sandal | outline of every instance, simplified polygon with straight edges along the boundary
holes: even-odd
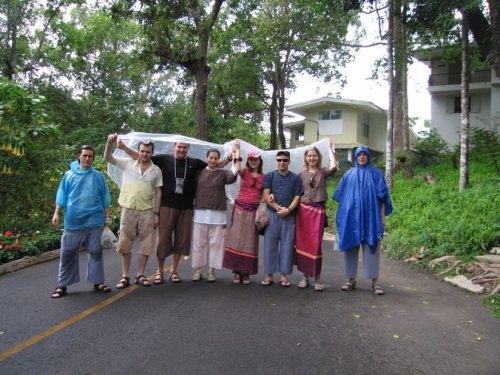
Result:
[[[128,277],[122,277],[119,281],[117,285],[116,286],[117,289],[123,289],[129,286],[130,284],[130,278]]]
[[[67,291],[66,287],[62,287],[58,286],[51,295],[51,298],[55,298],[53,299],[64,297],[62,296],[66,295]]]
[[[181,281],[181,280],[177,272],[172,272],[170,275],[169,280],[173,283],[180,283]]]
[[[94,291],[105,293],[107,293],[111,292],[111,288],[109,286],[102,283],[98,284],[94,284]]]
[[[273,284],[275,282],[271,279],[267,278],[263,280],[262,279],[261,284],[263,286],[269,286]]]
[[[207,281],[210,282],[214,282],[216,281],[216,277],[214,272],[209,272],[207,277]]]
[[[202,279],[202,272],[200,271],[196,271],[193,276],[191,281],[198,282]]]
[[[372,286],[372,290],[374,295],[383,295],[385,294],[383,289],[380,285],[376,284]]]
[[[135,284],[142,285],[140,286],[147,287],[151,286],[151,284],[148,278],[147,278],[143,275],[138,275],[140,276],[136,276],[135,280]]]
[[[300,289],[304,289],[308,288],[309,284],[309,282],[307,278],[305,278],[301,280],[298,284],[298,288]]]
[[[279,283],[280,287],[286,288],[290,287],[291,284],[290,283],[288,280],[281,280]]]
[[[251,282],[249,278],[249,275],[243,275],[242,278],[242,284],[245,285],[249,285]]]
[[[241,284],[242,282],[242,276],[240,274],[236,273],[235,272],[233,280],[233,284]]]
[[[157,271],[154,277],[153,282],[154,285],[160,285],[164,283],[164,281],[163,272],[159,271]]]
[[[342,285],[340,289],[343,291],[351,291],[356,288],[356,281],[354,280],[350,280],[348,281],[347,281]]]

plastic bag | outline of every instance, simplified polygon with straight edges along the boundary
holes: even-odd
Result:
[[[116,250],[117,242],[117,238],[110,228],[106,225],[103,230],[101,238],[101,245],[103,250]]]
[[[255,221],[256,229],[260,232],[262,232],[269,222],[269,217],[267,203],[263,201],[259,204],[259,205],[256,212]]]

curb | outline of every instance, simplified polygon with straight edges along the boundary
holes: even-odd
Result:
[[[0,276],[5,274],[14,272],[28,267],[37,264],[55,259],[59,257],[60,253],[60,249],[56,249],[58,250],[47,251],[38,256],[26,256],[20,259],[1,265],[0,266]]]

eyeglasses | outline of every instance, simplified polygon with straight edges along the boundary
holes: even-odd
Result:
[[[309,180],[309,185],[312,189],[314,186],[314,181],[313,177],[310,177]]]
[[[289,160],[287,159],[277,159],[275,160],[279,163],[288,163]]]

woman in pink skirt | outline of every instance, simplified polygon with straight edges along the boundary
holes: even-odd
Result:
[[[322,255],[321,247],[324,230],[326,223],[326,219],[325,203],[327,199],[326,177],[334,174],[336,170],[336,160],[331,140],[328,141],[329,149],[330,163],[328,167],[322,167],[322,156],[318,149],[314,147],[306,150],[304,154],[304,170],[298,174],[303,184],[304,194],[301,199],[301,201],[296,218],[295,237],[295,262],[299,271],[303,272],[303,279],[299,282],[298,287],[305,290],[309,285],[309,277],[315,278],[315,291],[322,291],[324,287],[321,283],[321,277]]]
[[[246,167],[239,168],[238,172],[241,178],[240,190],[235,200],[232,218],[232,224],[228,232],[227,242],[224,255],[223,267],[233,270],[234,276],[233,284],[241,284],[248,285],[250,281],[249,275],[257,274],[258,268],[258,253],[259,235],[256,229],[255,222],[256,209],[261,201],[261,188],[264,176],[262,172],[263,162],[260,153],[254,150],[250,150],[247,155]],[[237,168],[241,165],[237,162],[236,166]],[[239,149],[237,152],[239,157]]]

